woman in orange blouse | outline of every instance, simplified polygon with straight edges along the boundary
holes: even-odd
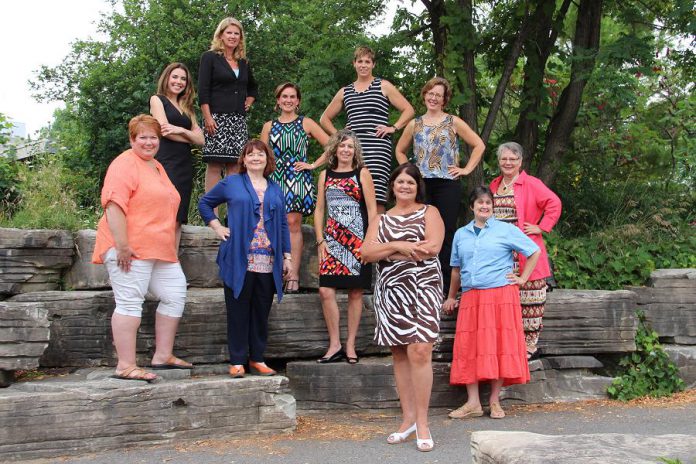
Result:
[[[157,120],[150,115],[137,115],[128,123],[131,148],[115,158],[108,169],[102,191],[101,202],[105,212],[98,224],[93,263],[105,263],[111,281],[116,306],[111,321],[114,344],[118,359],[114,377],[126,380],[143,380],[151,383],[159,377],[136,365],[136,336],[141,321],[142,305],[148,291],[159,298],[155,326],[156,348],[151,365],[153,369],[191,369],[192,365],[174,356],[172,352],[177,328],[184,309],[186,294],[186,280],[178,260],[176,249],[176,218],[180,197],[160,163],[154,159],[159,147],[161,128]]]

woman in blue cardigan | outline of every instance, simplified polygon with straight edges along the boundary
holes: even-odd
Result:
[[[205,223],[209,225],[222,240],[217,259],[221,279],[224,284],[227,317],[230,363],[229,374],[236,378],[245,376],[244,364],[248,361],[250,373],[260,375],[275,375],[275,371],[265,365],[264,358],[268,332],[268,318],[275,293],[282,299],[283,277],[291,267],[291,247],[283,194],[279,186],[268,178],[275,168],[275,161],[272,153],[265,143],[255,139],[249,141],[242,149],[239,160],[239,174],[226,177],[200,199],[199,210]],[[228,215],[228,227],[222,226],[213,209],[226,202]]]

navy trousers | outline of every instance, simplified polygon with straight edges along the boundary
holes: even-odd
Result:
[[[264,353],[267,345],[268,329],[268,319],[276,289],[272,273],[259,273],[247,271],[243,287],[238,299],[234,297],[232,289],[226,286],[224,288],[227,313],[227,326],[228,346],[231,364],[237,365],[246,363],[249,359],[256,362],[264,362]]]

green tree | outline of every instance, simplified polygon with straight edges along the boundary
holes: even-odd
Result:
[[[342,3],[323,1],[314,2],[255,0],[239,0],[234,2],[193,0],[122,0],[123,12],[114,10],[105,14],[99,24],[99,30],[108,37],[103,41],[77,41],[61,66],[41,68],[34,85],[37,97],[46,100],[64,100],[67,109],[57,112],[53,135],[66,150],[65,163],[83,179],[81,204],[88,205],[98,201],[99,185],[111,160],[127,146],[126,123],[133,115],[148,111],[149,96],[154,92],[156,79],[163,68],[172,60],[186,63],[196,80],[200,54],[209,48],[212,35],[219,21],[227,16],[236,16],[245,26],[249,59],[260,85],[260,97],[249,116],[250,134],[258,134],[263,122],[273,117],[273,91],[276,85],[285,81],[299,82],[305,96],[302,105],[304,113],[317,119],[339,86],[352,80],[354,73],[350,64],[354,47],[362,43],[375,44],[375,38],[364,32],[380,17],[384,4],[376,0],[360,0]],[[389,70],[389,51],[379,55],[382,69]]]

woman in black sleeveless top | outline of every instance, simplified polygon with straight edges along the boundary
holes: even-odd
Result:
[[[195,93],[188,68],[182,63],[175,62],[168,65],[159,77],[157,89],[157,94],[152,96],[150,100],[150,112],[158,121],[162,128],[162,137],[156,158],[163,166],[168,176],[181,196],[181,201],[177,215],[176,243],[178,248],[181,232],[181,224],[188,223],[188,212],[193,182],[193,162],[191,152],[191,144],[202,145],[204,141],[203,132],[197,124],[193,108]]]

